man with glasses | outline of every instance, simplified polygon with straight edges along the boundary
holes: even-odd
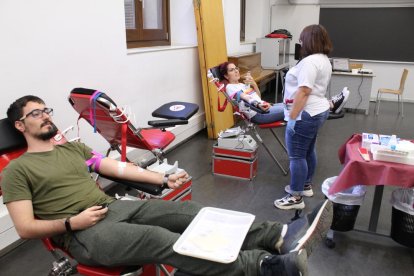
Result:
[[[19,119],[19,121],[22,121],[29,116],[31,116],[36,119],[42,117],[43,113],[45,113],[50,116],[53,116],[53,109],[51,108],[47,108],[47,107],[42,110],[38,109],[35,109],[30,112]]]
[[[16,122],[16,127],[20,127],[24,125],[24,120],[29,117],[30,117],[36,120],[42,118],[46,113],[47,117],[51,117],[53,114],[53,110],[54,109],[45,107],[46,108],[40,109],[34,109],[23,116],[17,121]],[[35,135],[42,140],[48,140],[52,138],[57,134],[58,130],[54,123],[53,123],[49,120],[45,120],[45,121],[41,123],[40,128],[46,127],[47,125],[47,131],[43,132],[41,131]]]
[[[200,275],[250,275],[307,275],[307,257],[316,241],[321,240],[331,224],[332,216],[332,207],[330,201],[324,201],[310,214],[288,225],[275,222],[254,223],[247,234],[242,248],[236,261],[229,264],[224,264],[177,254],[173,249],[174,244],[200,210],[200,205],[191,201],[177,202],[158,200],[116,200],[99,189],[91,177],[85,161],[92,158],[92,150],[82,143],[70,142],[60,145],[54,145],[50,140],[58,131],[51,118],[52,112],[39,97],[25,96],[15,101],[7,111],[8,118],[24,136],[28,145],[27,152],[11,162],[3,171],[1,183],[5,203],[19,235],[23,238],[33,238],[52,237],[53,241],[66,249],[80,263],[93,266],[141,265],[148,263],[169,264],[185,272]],[[188,175],[184,172],[167,176],[140,168],[130,163],[121,169],[118,161],[104,157],[99,164],[95,163],[91,169],[114,178],[151,183],[155,185],[165,185],[173,189],[178,187],[188,179]]]

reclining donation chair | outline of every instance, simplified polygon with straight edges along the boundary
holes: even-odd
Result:
[[[99,133],[109,142],[110,146],[107,153],[114,149],[121,153],[122,162],[126,160],[126,146],[147,150],[151,151],[161,163],[163,159],[163,151],[175,138],[174,134],[164,129],[166,128],[189,123],[188,119],[192,117],[198,110],[198,105],[192,103],[180,102],[173,102],[163,105],[152,113],[153,117],[164,118],[164,120],[156,120],[147,122],[152,128],[137,128],[133,126],[128,115],[125,110],[118,108],[114,101],[104,93],[96,90],[83,88],[76,88],[71,91],[69,101],[73,107],[79,114],[79,119],[83,118],[94,127],[95,132]]]
[[[163,105],[157,109],[151,114],[156,117],[165,119],[160,120],[154,120],[147,123],[152,127],[144,128],[137,128],[132,124],[129,116],[124,109],[118,108],[114,101],[104,93],[96,90],[83,88],[74,88],[69,95],[69,102],[79,114],[78,120],[83,118],[100,134],[107,140],[110,146],[107,152],[107,157],[112,150],[116,150],[121,153],[121,161],[128,161],[126,155],[126,146],[151,151],[156,159],[155,165],[159,164],[163,166],[163,151],[175,138],[174,134],[164,128],[188,124],[188,119],[198,111],[198,105],[192,103],[180,102],[172,102]],[[155,197],[160,196],[162,192],[159,186],[151,185],[149,193]],[[135,183],[131,183],[125,182],[124,184],[141,191],[148,192],[148,185],[141,187]],[[164,168],[172,167],[164,163]],[[148,164],[140,165],[145,168]],[[169,196],[163,199],[172,199]],[[187,183],[191,186],[191,181]],[[185,188],[188,188],[186,183]]]
[[[135,275],[148,276],[165,275],[163,276],[180,275],[185,276],[185,274],[178,272],[172,267],[159,264],[155,265],[151,264],[141,266],[125,267],[93,267],[77,263],[71,257],[64,249],[59,247],[53,243],[52,239],[45,237],[42,241],[47,249],[55,257],[55,261],[49,275],[56,275],[63,276],[78,273],[82,275],[95,276]],[[7,119],[2,119],[0,122],[0,172],[8,165],[10,161],[22,155],[27,149],[27,145],[23,136],[11,125]],[[125,182],[117,182],[153,195],[158,195],[163,192],[158,185],[139,183],[129,181]],[[59,133],[52,142],[59,144],[64,143],[66,139]],[[182,194],[173,198],[163,198],[167,200],[187,200],[191,198]],[[189,189],[188,183],[183,185],[185,189]],[[62,256],[61,252],[65,253]],[[1,188],[0,193],[1,196]]]
[[[286,125],[286,121],[278,121],[266,124],[256,124],[251,122],[243,113],[239,111],[239,107],[238,103],[227,94],[225,90],[225,84],[221,83],[219,77],[220,76],[219,69],[219,65],[208,70],[208,78],[216,85],[218,92],[223,94],[225,97],[225,102],[221,105],[219,96],[218,99],[218,111],[223,112],[230,101],[234,114],[237,114],[241,118],[245,125],[244,129],[246,132],[251,131],[258,140],[261,143],[272,159],[278,166],[280,168],[284,175],[287,175],[289,168],[284,168],[280,162],[265,143],[257,131],[256,126],[257,126],[261,129],[269,129],[280,145],[287,154],[287,150],[284,144],[273,129],[277,128],[282,127]],[[244,104],[253,110],[260,113],[264,113],[265,112],[245,102]]]

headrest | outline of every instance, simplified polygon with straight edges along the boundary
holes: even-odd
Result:
[[[220,79],[220,68],[219,70],[220,65],[213,67],[209,69],[212,74],[214,78]]]
[[[23,135],[11,124],[7,118],[3,118],[5,119],[0,120],[0,152],[7,150],[22,148],[26,147],[27,145],[26,141]]]
[[[74,94],[91,95],[89,96],[93,95],[97,90],[95,89],[79,88],[75,88],[69,93]],[[108,96],[104,93],[102,92],[103,93],[99,96],[109,101],[114,105],[117,106],[115,102]]]

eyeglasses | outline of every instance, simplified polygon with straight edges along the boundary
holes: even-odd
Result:
[[[23,121],[25,119],[29,116],[30,116],[35,119],[40,118],[44,115],[42,114],[45,113],[52,117],[53,113],[53,108],[47,108],[47,107],[42,110],[38,109],[35,109],[25,115],[19,119],[19,121]]]
[[[236,70],[239,71],[239,67],[233,67],[235,68],[230,68],[229,67],[228,72],[232,72]]]

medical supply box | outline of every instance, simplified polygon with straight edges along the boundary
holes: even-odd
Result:
[[[212,167],[213,174],[249,180],[252,180],[257,174],[257,161],[258,163],[257,154],[257,145],[251,149],[234,149],[219,147],[217,143],[213,146]]]
[[[379,138],[380,137],[376,134],[368,133],[362,133],[362,143],[361,147],[366,149],[369,150],[371,149],[371,144],[378,144],[380,143]]]
[[[394,149],[390,149],[389,145],[371,145],[371,151],[373,155],[373,159],[378,161],[382,161],[399,163],[409,165],[414,165],[414,145],[411,141],[405,140],[400,140]]]

